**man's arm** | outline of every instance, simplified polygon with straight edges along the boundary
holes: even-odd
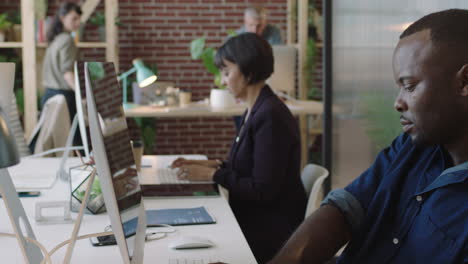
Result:
[[[278,254],[269,264],[282,264],[286,263],[293,264],[305,263],[309,264],[318,263],[323,263],[331,259],[338,250],[350,240],[351,236],[351,228],[346,221],[345,217],[338,208],[329,204],[318,209],[302,223]]]

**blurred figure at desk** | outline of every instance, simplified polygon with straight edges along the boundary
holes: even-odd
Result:
[[[260,36],[266,40],[271,45],[279,45],[283,44],[283,42],[280,29],[274,25],[268,24],[267,19],[267,10],[263,7],[259,6],[255,6],[246,8],[244,12],[244,24],[241,28],[236,31],[237,34],[241,34],[247,32],[254,33]]]
[[[207,181],[212,180],[229,191],[229,203],[244,234],[258,262],[265,263],[276,253],[303,220],[306,206],[306,194],[300,178],[300,140],[298,124],[288,108],[273,92],[265,82],[273,72],[273,60],[272,48],[264,39],[253,33],[245,33],[229,39],[217,52],[215,60],[217,67],[221,69],[222,81],[237,100],[244,101],[248,106],[242,118],[241,127],[234,140],[228,160],[223,162],[218,160],[187,160],[180,158],[173,162],[172,167],[179,167],[179,178],[195,181]]]

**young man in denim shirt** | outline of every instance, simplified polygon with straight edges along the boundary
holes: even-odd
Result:
[[[394,107],[401,115],[400,119],[404,133],[397,137],[391,145],[380,153],[372,166],[346,188],[332,191],[323,202],[321,207],[302,224],[271,263],[324,263],[334,255],[339,248],[348,243],[343,255],[338,259],[338,263],[468,263],[468,28],[468,10],[453,9],[427,15],[409,26],[401,35],[393,56],[394,77],[399,89]]]

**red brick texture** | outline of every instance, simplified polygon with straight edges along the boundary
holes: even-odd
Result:
[[[243,11],[248,5],[257,4],[265,6],[269,12],[269,21],[282,29],[283,38],[286,38],[287,0],[134,0],[119,0],[119,17],[123,26],[119,27],[119,45],[120,71],[126,70],[131,67],[131,60],[136,57],[142,58],[146,64],[156,63],[158,69],[159,81],[174,81],[177,87],[192,90],[194,100],[200,100],[208,96],[210,89],[214,87],[213,82],[213,76],[206,71],[200,61],[191,61],[189,47],[190,41],[201,36],[205,36],[209,46],[219,47],[227,37],[227,31],[241,26],[243,21]],[[158,154],[186,154],[193,153],[204,154],[211,158],[226,158],[235,132],[234,124],[231,118],[202,118],[155,119],[156,128],[156,138],[153,153]],[[82,49],[80,59],[85,60],[98,60],[103,61],[105,57],[103,49]],[[97,41],[99,36],[95,27],[87,25],[84,31],[84,41]],[[0,10],[18,8],[19,0],[3,0],[0,4]],[[51,16],[62,1],[52,0],[48,3]],[[137,132],[131,131],[132,138],[136,136]],[[97,8],[102,10],[104,6],[103,2]]]

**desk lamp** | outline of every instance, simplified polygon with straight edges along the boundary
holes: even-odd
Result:
[[[5,203],[10,219],[21,249],[27,263],[40,263],[43,259],[42,253],[38,247],[24,238],[22,227],[24,227],[28,238],[35,240],[34,234],[23,207],[20,201],[7,168],[19,163],[19,156],[15,140],[6,122],[6,118],[2,109],[0,106],[0,192]]]
[[[157,80],[157,76],[149,69],[144,65],[142,60],[140,59],[134,59],[132,62],[134,66],[129,70],[123,73],[119,76],[119,80],[123,80],[123,86],[122,84],[123,94],[123,104],[125,105],[127,102],[127,77],[135,72],[137,73],[137,81],[140,88],[146,87],[147,86],[151,84]]]

